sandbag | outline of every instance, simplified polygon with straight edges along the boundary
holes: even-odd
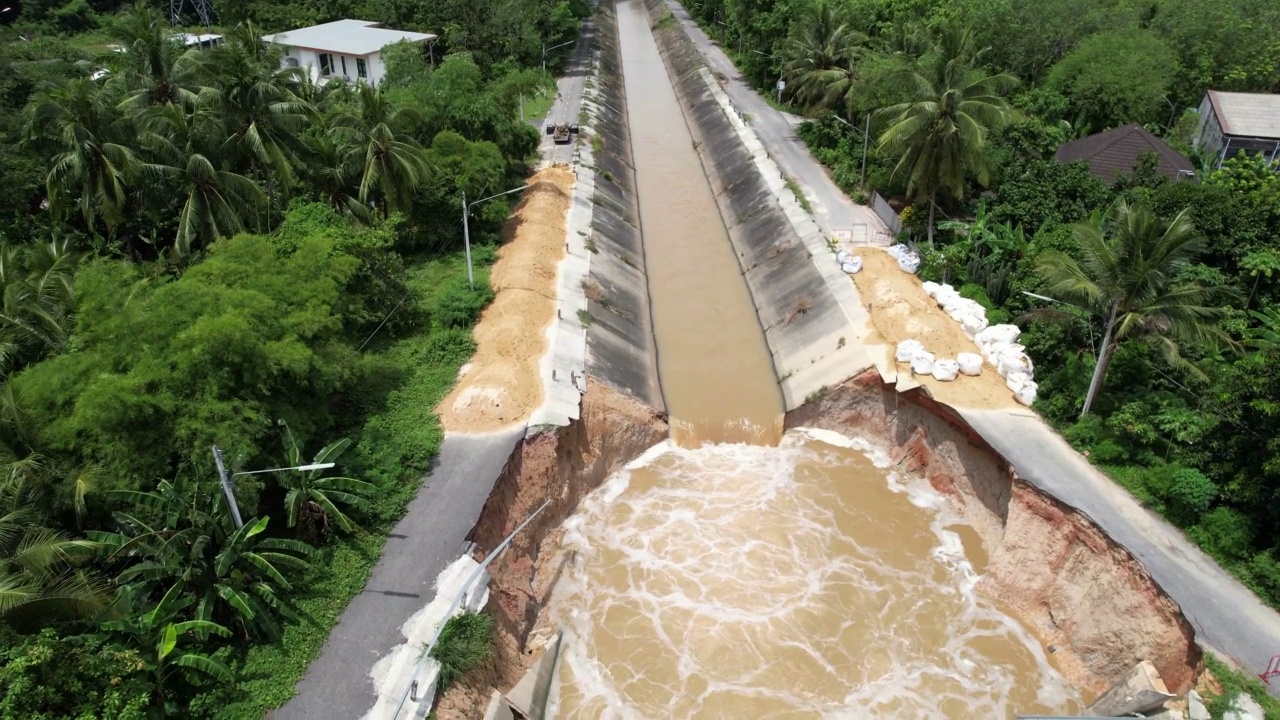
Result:
[[[854,256],[848,251],[844,249],[841,249],[836,252],[836,256],[837,262],[842,264],[849,261]]]
[[[934,363],[934,355],[922,349],[913,354],[911,361],[911,370],[913,374],[920,375],[928,375],[932,374]]]
[[[999,366],[999,356],[1004,350],[1012,346],[1010,343],[996,342],[990,342],[984,346],[984,354],[989,363],[995,366]]]
[[[965,375],[972,376],[976,376],[980,375],[984,360],[979,354],[963,352],[958,354],[956,360],[959,371]]]
[[[908,251],[897,259],[900,269],[907,273],[914,274],[918,269],[921,261],[919,256],[915,252]]]
[[[864,262],[860,256],[853,256],[850,260],[846,261],[841,264],[841,270],[850,275],[855,274],[861,270]]]
[[[1038,389],[1036,382],[1026,382],[1014,395],[1016,400],[1021,404],[1029,407],[1035,402]]]
[[[975,334],[983,330],[988,327],[988,320],[983,316],[975,313],[967,315],[961,320],[962,328],[966,333]]]
[[[918,352],[925,351],[923,346],[918,340],[908,339],[897,344],[895,355],[895,359],[899,362],[911,362],[913,356]]]
[[[886,249],[886,252],[895,259],[900,259],[904,253],[909,252],[909,248],[901,243],[892,245]]]
[[[1008,324],[990,326],[988,333],[988,337],[994,342],[1013,343],[1017,341],[1021,332],[1019,326]]]
[[[985,346],[993,342],[993,340],[990,335],[991,327],[986,327],[974,334],[973,339],[975,343],[985,350]]]
[[[1021,373],[1030,376],[1033,370],[1031,360],[1021,351],[1007,348],[999,354],[998,369],[1001,375],[1007,378],[1010,374]]]
[[[1019,372],[1011,372],[1006,377],[1006,387],[1011,391],[1015,393],[1019,391],[1029,382],[1031,382],[1031,377],[1027,374]]]
[[[922,286],[927,295],[934,298],[940,287],[940,284],[930,281],[923,281]]]
[[[935,360],[931,375],[937,380],[945,382],[949,382],[955,380],[957,376],[959,368],[957,361],[947,358]]]

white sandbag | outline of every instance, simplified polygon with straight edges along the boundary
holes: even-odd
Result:
[[[940,287],[940,284],[930,281],[923,281],[922,286],[927,295],[934,298]]]
[[[1016,351],[1011,348],[1007,348],[1000,353],[998,360],[998,369],[1000,374],[1006,378],[1011,374],[1020,373],[1030,376],[1033,370],[1032,364],[1030,358],[1020,351]]]
[[[907,251],[898,258],[898,263],[901,270],[908,273],[913,274],[917,272],[921,261],[919,256],[913,252]]]
[[[923,344],[916,340],[910,339],[899,342],[896,348],[895,357],[898,362],[911,362],[913,356],[918,352],[924,351]]]
[[[863,259],[859,256],[854,256],[849,260],[842,263],[841,266],[842,271],[850,275],[855,274],[861,270],[863,266]]]
[[[1011,346],[1011,343],[995,342],[990,342],[984,346],[984,354],[987,360],[993,365],[998,366],[1000,353]]]
[[[957,355],[956,361],[960,372],[965,375],[972,376],[976,376],[980,375],[984,360],[979,354],[963,352]]]
[[[947,289],[940,288],[934,297],[936,304],[946,310],[953,307],[962,299],[956,291]]]
[[[1021,404],[1029,407],[1035,402],[1038,389],[1036,382],[1026,382],[1014,395],[1016,400]]]
[[[1021,332],[1019,326],[1008,324],[990,326],[988,336],[992,342],[1015,343],[1019,337]]]
[[[895,259],[900,259],[903,253],[910,251],[905,245],[899,244],[894,244],[887,248],[886,252]]]
[[[948,382],[955,380],[957,376],[959,369],[957,361],[947,358],[935,360],[931,375],[939,381]]]
[[[988,344],[992,341],[989,334],[990,332],[990,326],[975,333],[973,337],[974,342],[981,348]]]
[[[1011,391],[1015,393],[1019,391],[1029,382],[1031,382],[1031,377],[1027,374],[1019,372],[1011,372],[1006,377],[1006,387]]]
[[[973,335],[987,328],[988,322],[985,317],[976,313],[967,315],[961,320],[962,328],[965,332]]]
[[[850,259],[854,257],[848,250],[841,249],[836,252],[836,258],[838,263],[842,264],[849,261]]]
[[[928,375],[932,374],[934,363],[934,354],[921,350],[915,353],[911,359],[911,369],[913,374],[920,375]]]

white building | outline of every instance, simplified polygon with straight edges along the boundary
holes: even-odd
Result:
[[[387,46],[405,40],[415,43],[430,43],[436,41],[437,35],[382,28],[375,22],[345,19],[319,25],[264,36],[262,40],[286,47],[286,53],[282,61],[286,67],[305,67],[314,82],[323,83],[335,78],[343,78],[352,82],[361,81],[377,85],[386,72],[380,52]]]

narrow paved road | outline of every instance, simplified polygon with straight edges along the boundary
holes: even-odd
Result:
[[[404,641],[400,627],[435,596],[434,582],[441,571],[460,556],[463,543],[478,518],[498,476],[525,428],[521,426],[502,432],[483,435],[448,435],[422,488],[391,532],[365,589],[352,600],[333,629],[319,657],[313,661],[297,687],[297,695],[270,716],[279,720],[353,719],[363,716],[376,703],[376,692],[369,674],[376,662]]]
[[[584,84],[594,58],[594,22],[589,18],[584,21],[581,34],[573,49],[573,53],[566,66],[565,74],[557,79],[557,95],[545,119],[534,120],[542,135],[539,150],[543,164],[572,163],[577,141],[566,144],[554,144],[552,136],[545,134],[545,123],[552,122],[578,123],[581,109]]]
[[[1280,653],[1280,614],[1262,604],[1258,598],[1184,537],[1182,533],[1140,505],[1129,493],[1101,473],[1037,416],[1027,411],[960,411],[976,430],[1012,464],[1021,477],[1087,515],[1142,562],[1157,582],[1179,605],[1196,630],[1198,643],[1238,662],[1250,673],[1262,672],[1271,656]]]
[[[666,1],[675,18],[681,23],[703,55],[709,68],[721,81],[726,93],[736,108],[750,116],[750,126],[785,175],[795,180],[804,191],[816,222],[829,238],[837,230],[849,230],[855,242],[886,245],[892,240],[884,224],[870,208],[853,203],[834,182],[825,168],[812,157],[803,141],[796,136],[795,127],[802,121],[798,117],[775,109],[743,80],[740,72],[719,46],[700,29],[683,6],[673,0]]]

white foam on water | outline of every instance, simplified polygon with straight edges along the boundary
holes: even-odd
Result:
[[[563,542],[575,555],[554,595],[553,612],[566,633],[561,671],[571,674],[562,687],[559,717],[644,718],[734,713],[738,716],[808,715],[835,718],[888,717],[1005,717],[1031,709],[1010,704],[1014,684],[1032,677],[1037,687],[1018,696],[1049,708],[1063,708],[1079,699],[1029,632],[976,593],[978,579],[958,534],[946,528],[963,523],[948,508],[947,499],[922,479],[884,471],[889,456],[863,440],[821,430],[789,431],[779,447],[717,444],[682,450],[667,442],[654,447],[587,497],[567,523]],[[911,519],[907,526],[879,526],[871,508],[847,507],[833,486],[842,483],[847,498],[877,479],[923,513],[900,507],[888,522]],[[929,549],[917,557],[904,555],[894,541],[899,535]],[[846,450],[862,453],[879,471],[856,468]],[[987,654],[995,644],[1002,655],[1020,657],[1019,670]]]

